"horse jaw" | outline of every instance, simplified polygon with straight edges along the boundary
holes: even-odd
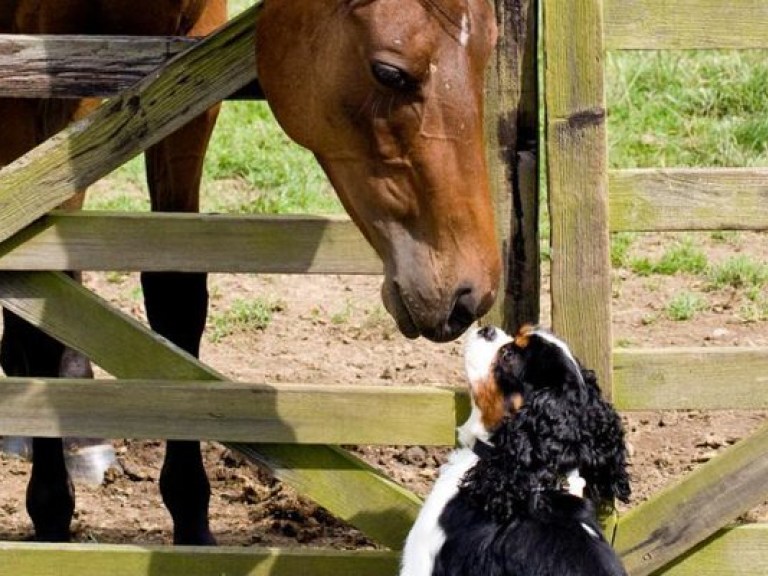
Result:
[[[420,0],[271,0],[265,3],[257,29],[259,78],[273,112],[289,136],[315,153],[346,209],[384,262],[383,302],[405,336],[444,341],[456,338],[491,306],[498,288],[501,268],[484,155],[482,119],[483,72],[496,37],[495,20],[485,0],[442,0],[439,18]],[[407,71],[410,78],[418,82],[418,88],[406,94],[382,86],[372,67],[382,61]]]

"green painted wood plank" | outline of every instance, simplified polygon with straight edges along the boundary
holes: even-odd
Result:
[[[201,42],[178,56],[119,96],[108,101],[91,115],[73,124],[0,171],[0,240],[4,240],[72,196],[186,123],[217,102],[253,80],[256,74],[254,29],[259,3]]]
[[[298,216],[294,215],[256,216],[149,213],[107,213],[85,211],[81,212],[52,212],[0,245],[0,270],[69,270],[176,271],[336,274],[381,274],[382,262],[347,216]]]
[[[294,487],[299,493],[310,494],[319,504],[332,510],[334,514],[354,525],[367,534],[374,534],[378,541],[393,549],[402,549],[409,531],[421,507],[421,502],[411,493],[340,447],[276,444],[254,444],[244,445],[234,443],[232,447],[272,470],[279,478]],[[318,470],[333,470],[333,474],[318,474]]]
[[[110,373],[121,378],[212,380],[226,380],[223,376],[153,334],[134,320],[110,308],[108,304],[63,274],[47,272],[0,272],[0,304],[70,346],[82,352]],[[339,517],[355,525],[361,521],[368,535],[392,549],[402,546],[406,535],[421,506],[419,498],[397,486],[394,482],[372,470],[362,461],[331,447],[320,445],[273,445],[260,445],[248,453],[253,455],[267,448],[272,451],[266,461],[274,465],[273,474],[290,484],[298,478],[289,471],[305,463],[307,467],[302,471],[300,491]],[[356,471],[357,484],[346,484],[351,471]],[[371,499],[371,493],[379,494],[374,506]]]
[[[52,380],[11,378],[2,380],[0,387],[0,435],[61,437],[152,438],[277,443],[332,444],[384,444],[454,445],[456,424],[454,393],[434,388],[347,385],[253,384],[234,382],[124,380]]]
[[[598,0],[544,0],[545,92],[548,187],[551,223],[552,266],[551,270],[552,324],[555,331],[572,344],[576,355],[589,367],[596,371],[607,397],[611,396],[611,274],[608,220],[607,159],[602,33],[602,2]]]
[[[758,432],[725,450],[717,457],[685,476],[681,481],[628,512],[620,521],[615,546],[622,557],[630,574],[640,576],[654,573],[706,539],[739,516],[764,501],[768,493],[768,425],[764,425]]]
[[[742,409],[768,409],[768,348],[660,348],[656,349],[631,349],[614,351],[614,403],[619,410],[702,409],[707,410]]]
[[[661,573],[665,576],[763,576],[768,573],[768,524],[751,524],[721,531],[695,548],[672,565],[665,568]]]
[[[768,48],[768,35],[764,32],[768,26],[768,4],[763,0],[665,0],[605,0],[605,41],[607,49],[691,49],[730,48],[735,49]]]
[[[0,574],[19,576],[263,576],[295,576],[300,573],[315,576],[394,576],[397,572],[399,558],[396,552],[372,550],[352,551],[313,549],[240,548],[216,547],[175,547],[81,544],[52,544],[0,542]]]
[[[687,168],[671,169],[648,169],[614,170],[609,173],[610,207],[610,223],[612,231],[628,231],[741,230],[768,230],[768,168],[713,169]]]

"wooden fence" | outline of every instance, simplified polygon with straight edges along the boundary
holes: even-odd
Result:
[[[337,389],[234,383],[165,342],[56,270],[79,269],[168,270],[238,272],[376,273],[381,266],[347,219],[307,217],[223,217],[182,215],[49,214],[51,209],[206,108],[253,81],[255,73],[252,32],[258,5],[214,35],[184,51],[184,41],[151,38],[135,48],[143,53],[179,52],[156,72],[132,84],[130,78],[96,114],[58,135],[0,174],[0,303],[89,357],[120,380],[110,382],[5,379],[0,387],[0,434],[56,434],[145,437],[194,437],[221,440],[269,467],[275,475],[392,550],[386,551],[271,550],[0,543],[0,574],[49,575],[297,574],[396,574],[398,549],[421,504],[418,499],[338,447],[340,443],[451,445],[455,426],[466,415],[466,397],[454,389],[345,387]],[[764,381],[768,360],[766,350],[611,350],[609,237],[610,231],[737,227],[768,228],[760,170],[608,172],[602,59],[606,49],[717,46],[729,41],[762,48],[768,2],[733,0],[726,11],[707,0],[671,3],[658,0],[544,0],[548,169],[552,225],[554,328],[578,345],[578,354],[600,371],[619,409],[768,407]],[[768,426],[622,518],[616,543],[633,574],[768,574],[768,530],[760,525],[717,531],[766,496],[768,479]],[[508,281],[494,318],[510,326],[538,318],[538,272],[536,135],[538,131],[534,0],[495,0],[502,38],[488,81],[487,137]],[[17,94],[29,85],[40,95],[69,95],[82,88],[25,81],[4,87],[0,73],[0,94]],[[60,38],[57,49],[46,39],[46,56],[73,60],[72,44]],[[739,191],[739,206],[756,206],[747,217],[721,197]],[[91,82],[90,94],[113,95],[114,83]],[[717,389],[721,372],[730,374],[730,395],[724,399]],[[126,55],[118,39],[88,39],[102,44],[109,60],[109,46]],[[3,39],[26,42],[24,50],[40,50],[40,38]],[[720,203],[729,209],[714,209],[710,220],[697,206]],[[682,7],[674,19],[661,13]],[[136,399],[152,397],[153,408]],[[344,430],[327,425],[345,421]]]
[[[737,229],[760,230],[768,229],[768,169],[662,169],[608,171],[603,60],[608,49],[768,48],[768,1],[734,0],[726,4],[707,0],[544,0],[545,90],[547,165],[552,225],[552,309],[554,330],[576,344],[578,355],[601,370],[607,391],[620,409],[677,408],[767,408],[766,369],[768,365],[768,349],[644,349],[611,351],[611,273],[609,247],[610,232],[626,230],[648,231]],[[615,543],[632,574],[768,574],[768,525],[757,525],[718,531],[768,496],[768,425],[689,475],[684,480],[631,511],[620,522]]]

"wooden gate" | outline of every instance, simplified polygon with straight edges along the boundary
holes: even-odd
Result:
[[[60,133],[0,172],[0,304],[85,355],[120,380],[3,379],[0,389],[0,435],[83,436],[220,440],[271,470],[274,475],[391,550],[387,551],[232,549],[0,543],[0,574],[48,575],[195,574],[278,575],[298,574],[396,574],[400,548],[421,504],[419,499],[344,450],[338,444],[399,444],[454,445],[456,424],[466,416],[466,397],[455,389],[273,386],[233,382],[158,337],[63,274],[62,270],[159,270],[229,272],[380,273],[382,266],[348,218],[64,213],[48,212],[223,98],[255,80],[254,27],[261,3],[201,42],[173,38],[57,37],[4,37],[14,72],[19,61],[46,61],[42,70],[27,67],[21,77],[5,73],[0,81],[1,95],[44,97],[99,96],[112,97],[92,115]],[[491,77],[488,114],[492,127],[510,116],[500,106],[515,110],[520,93],[519,77],[529,2],[497,1],[506,52],[500,54]],[[506,191],[518,176],[503,163],[516,156],[517,133],[490,129],[491,162],[501,215],[510,204]],[[113,77],[82,77],[77,73],[84,68],[118,71]],[[533,310],[538,293],[509,292]],[[499,219],[500,235],[508,245],[511,225],[507,216]],[[52,78],[47,69],[73,71]],[[494,316],[502,323],[504,297]]]
[[[768,169],[686,169],[608,170],[604,86],[605,50],[646,49],[768,48],[768,1],[736,0],[725,3],[702,0],[544,0],[545,89],[547,165],[552,225],[552,309],[554,330],[574,342],[579,356],[600,369],[607,391],[621,410],[673,409],[748,409],[768,407],[768,349],[629,349],[612,351],[609,233],[621,231],[707,230],[735,229],[764,230],[768,228]],[[631,573],[747,575],[768,574],[768,526],[760,524],[720,530],[738,516],[766,499],[768,492],[768,425],[626,515],[619,523],[616,544]]]

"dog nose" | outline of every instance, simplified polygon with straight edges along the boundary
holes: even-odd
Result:
[[[495,327],[491,325],[482,327],[478,332],[478,335],[485,340],[490,342],[495,339],[497,331]]]

